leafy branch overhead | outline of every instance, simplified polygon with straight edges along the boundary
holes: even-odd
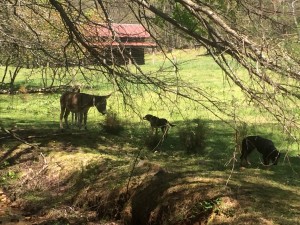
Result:
[[[286,120],[299,128],[299,119],[295,113],[295,109],[299,108],[300,67],[299,62],[299,42],[300,36],[298,20],[300,11],[300,2],[296,1],[215,0],[211,1],[197,0],[167,0],[163,1],[151,0],[121,0],[112,2],[99,0],[83,1],[59,0],[39,1],[27,0],[21,1],[1,0],[1,17],[2,21],[0,38],[2,43],[0,60],[3,65],[21,65],[32,67],[38,67],[48,65],[69,67],[74,66],[85,67],[105,75],[107,79],[121,91],[127,104],[132,105],[130,84],[138,84],[161,95],[165,95],[172,100],[169,94],[189,99],[198,103],[215,114],[216,109],[229,115],[228,107],[220,107],[218,96],[180,77],[180,64],[173,58],[166,54],[169,64],[164,65],[157,71],[145,72],[132,60],[135,70],[129,65],[119,65],[114,57],[109,58],[101,46],[96,46],[90,43],[89,38],[85,35],[87,25],[108,26],[113,35],[113,40],[119,43],[118,48],[110,48],[111,52],[116,50],[125,57],[122,43],[114,32],[113,23],[124,23],[137,22],[142,24],[156,42],[159,50],[166,52],[173,48],[181,47],[179,43],[188,47],[201,45],[220,67],[223,72],[225,80],[234,84],[239,87],[254,106],[258,105],[268,111],[279,122],[286,126]],[[92,65],[84,63],[91,60],[96,63]],[[246,72],[247,76],[240,73],[241,70]]]

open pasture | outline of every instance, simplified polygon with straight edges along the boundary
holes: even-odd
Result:
[[[106,117],[99,114],[95,108],[91,108],[88,115],[87,130],[79,130],[74,126],[64,132],[59,130],[59,101],[60,93],[46,94],[30,94],[0,95],[0,126],[14,132],[27,141],[39,145],[32,149],[0,130],[0,143],[1,155],[15,148],[12,153],[1,161],[0,179],[2,187],[9,187],[18,194],[20,205],[25,205],[33,217],[40,214],[51,216],[55,218],[61,216],[60,211],[66,204],[74,207],[74,216],[71,212],[68,221],[77,221],[79,217],[88,219],[87,211],[96,212],[98,218],[119,222],[128,220],[133,224],[144,224],[142,218],[148,218],[150,213],[157,224],[191,224],[201,221],[212,224],[300,224],[299,146],[273,118],[247,101],[242,92],[227,79],[212,59],[193,50],[174,52],[170,57],[179,64],[179,70],[176,76],[202,89],[218,100],[218,107],[226,109],[227,115],[219,111],[209,102],[202,98],[201,105],[173,94],[158,95],[137,85],[127,85],[132,91],[131,99],[135,106],[124,104],[122,95],[100,74],[84,74],[93,79],[92,85],[84,85],[84,78],[76,74],[76,84],[82,84],[81,92],[99,95],[114,93],[108,100],[108,111],[115,113],[125,129],[118,135],[112,135],[105,132],[102,127]],[[260,135],[272,139],[277,147],[283,154],[277,166],[264,167],[261,163],[260,155],[254,151],[250,159],[252,165],[248,168],[239,168],[239,152],[237,148],[235,128],[241,129],[245,122],[248,135]],[[154,151],[145,147],[144,140],[150,131],[149,123],[141,119],[147,113],[166,118],[177,126],[171,128],[168,138]],[[182,129],[195,126],[195,118],[206,124],[206,148],[194,154],[187,154],[184,145],[179,136]],[[18,76],[16,82],[22,88],[42,85],[39,74],[30,74],[26,71]],[[149,54],[146,59],[147,63],[141,68],[147,72],[154,71],[164,63],[164,56]],[[165,67],[171,67],[160,76],[171,76],[175,69],[166,60]],[[134,212],[146,203],[150,205],[149,210]],[[122,203],[117,203],[125,193],[131,195]],[[246,73],[241,68],[239,73]],[[299,109],[295,109],[295,113],[299,113]]]

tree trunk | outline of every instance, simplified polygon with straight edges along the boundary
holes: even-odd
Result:
[[[10,88],[9,92],[11,95],[14,91],[14,83],[16,78],[22,67],[23,66],[18,66],[20,65],[16,66],[14,71],[13,72],[13,73],[10,71],[9,70],[11,79],[10,84]]]
[[[9,64],[10,58],[9,56],[5,62],[5,68],[1,83],[1,88],[5,87],[4,86],[5,79],[7,74]]]

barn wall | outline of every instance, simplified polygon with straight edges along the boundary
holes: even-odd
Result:
[[[131,55],[134,61],[139,65],[144,65],[145,63],[145,55],[144,48],[131,48]]]

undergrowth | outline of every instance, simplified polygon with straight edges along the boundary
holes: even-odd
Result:
[[[118,135],[124,130],[124,126],[122,122],[118,117],[117,113],[113,112],[108,112],[103,122],[102,126],[104,131],[110,134],[117,135]]]
[[[179,130],[179,137],[183,146],[184,146],[186,152],[189,153],[199,153],[203,152],[207,144],[207,140],[209,136],[210,131],[208,126],[205,122],[200,120],[201,119],[196,119],[194,120],[185,122],[186,126],[185,126]]]

